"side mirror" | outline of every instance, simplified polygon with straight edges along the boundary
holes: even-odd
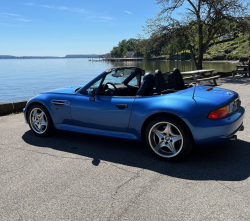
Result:
[[[91,89],[88,91],[89,99],[90,100],[94,101],[95,99],[95,90],[93,89]]]

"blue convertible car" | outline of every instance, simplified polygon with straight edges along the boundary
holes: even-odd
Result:
[[[139,141],[144,141],[153,153],[159,157],[165,159],[177,159],[186,156],[190,151],[194,145],[211,145],[220,143],[236,137],[235,133],[240,130],[244,130],[243,121],[245,111],[241,104],[239,96],[236,92],[224,89],[193,84],[185,85],[178,69],[173,69],[175,70],[165,77],[158,69],[155,74],[147,73],[142,69],[134,67],[113,67],[102,73],[85,86],[75,86],[58,89],[43,93],[29,100],[24,111],[25,118],[31,129],[37,136],[45,136],[50,134],[55,129],[79,132],[134,140]]]

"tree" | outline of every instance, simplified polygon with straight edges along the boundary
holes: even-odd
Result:
[[[161,5],[162,10],[158,15],[157,19],[148,19],[144,28],[145,33],[150,35],[151,41],[159,41],[166,38],[165,42],[171,43],[171,39],[178,39],[179,42],[185,42],[191,53],[192,58],[196,66],[197,70],[202,69],[202,63],[204,54],[209,44],[216,39],[230,32],[228,24],[233,23],[238,25],[242,30],[246,31],[249,27],[249,18],[247,15],[249,11],[249,0],[172,0],[157,0],[157,4]],[[182,19],[178,20],[172,17],[172,13],[185,4],[187,7],[182,14]]]
[[[142,43],[141,45],[142,40],[140,39],[136,39],[132,38],[128,40],[125,40],[125,39],[119,42],[117,47],[113,47],[112,51],[111,52],[111,56],[114,57],[118,58],[119,57],[123,57],[125,56],[127,51],[135,51],[137,56],[143,56],[142,52],[141,51]]]

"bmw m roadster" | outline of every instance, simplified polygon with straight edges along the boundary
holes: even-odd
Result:
[[[176,159],[184,157],[189,153],[193,146],[218,144],[228,140],[234,138],[237,131],[244,129],[243,122],[245,110],[242,106],[238,93],[225,89],[194,84],[185,85],[178,69],[176,69],[168,75],[164,76],[161,71],[157,70],[155,74],[147,73],[142,69],[134,67],[112,67],[101,74],[84,86],[72,86],[54,90],[40,94],[28,101],[24,111],[24,116],[32,131],[39,136],[46,136],[51,134],[55,129],[79,132],[133,140],[138,141],[144,141],[151,151],[157,156],[164,159]]]

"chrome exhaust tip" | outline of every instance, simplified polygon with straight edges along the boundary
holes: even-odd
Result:
[[[240,131],[244,131],[244,126],[243,124],[239,130]]]
[[[237,139],[237,135],[233,135],[230,139],[230,141],[236,141]]]

